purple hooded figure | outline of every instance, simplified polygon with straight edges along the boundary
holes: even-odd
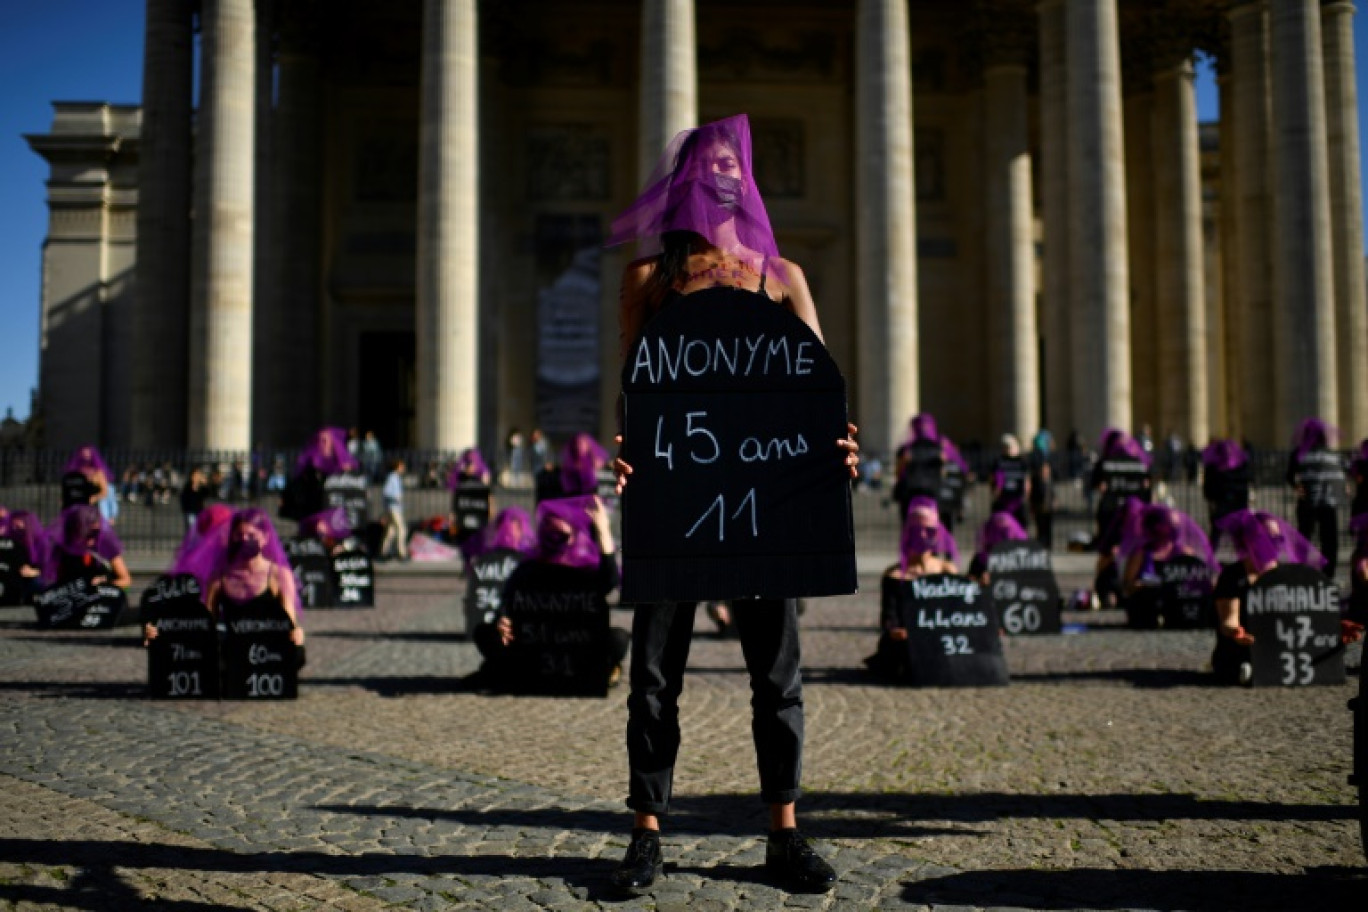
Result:
[[[1219,570],[1209,540],[1198,524],[1183,511],[1164,505],[1149,505],[1128,515],[1120,547],[1121,558],[1128,561],[1134,553],[1141,552],[1149,559],[1162,561],[1178,555],[1192,555],[1202,560],[1213,572]]]
[[[471,447],[464,450],[452,467],[447,477],[446,485],[449,490],[456,490],[463,481],[474,480],[489,485],[491,478],[491,474],[487,464],[478,448]]]
[[[15,542],[21,572],[26,567],[41,573],[48,563],[50,548],[49,538],[38,517],[29,511],[17,510],[7,516],[7,527],[3,535]]]
[[[998,512],[991,515],[980,529],[977,545],[977,554],[985,558],[994,546],[1003,541],[1021,541],[1029,539],[1029,535],[1013,515],[1007,512]]]
[[[510,506],[500,511],[484,532],[484,550],[508,549],[531,555],[537,548],[537,533],[531,518],[522,507]]]
[[[1332,449],[1337,445],[1339,437],[1338,428],[1322,419],[1313,417],[1302,420],[1293,438],[1292,445],[1295,450],[1295,459],[1301,461],[1310,451],[1317,450]]]
[[[97,448],[92,445],[85,445],[76,449],[69,458],[63,469],[64,474],[78,472],[90,476],[97,472],[103,475],[107,481],[112,478],[111,471]]]
[[[1098,451],[1102,459],[1133,459],[1139,461],[1148,468],[1152,463],[1152,456],[1132,436],[1117,428],[1108,428],[1103,434],[1099,443]]]
[[[921,496],[911,498],[900,541],[900,570],[905,576],[910,560],[928,552],[935,553],[952,563],[958,564],[959,556],[956,542],[941,523],[937,503],[930,498]]]
[[[1239,443],[1231,439],[1218,439],[1211,442],[1202,452],[1202,460],[1204,465],[1217,471],[1229,472],[1248,463],[1248,456]]]
[[[354,472],[359,469],[359,461],[348,451],[345,429],[338,427],[324,427],[318,431],[300,454],[296,463],[296,476],[311,467],[325,477],[338,474]]]
[[[1323,570],[1327,562],[1325,557],[1288,522],[1264,511],[1241,510],[1220,521],[1220,528],[1230,535],[1237,554],[1257,573],[1263,573],[1276,564],[1302,564]]]
[[[909,447],[914,443],[924,440],[939,443],[944,458],[957,466],[965,475],[969,475],[969,467],[954,442],[940,434],[936,420],[931,413],[924,412],[913,416],[909,421],[909,431],[899,449]]]
[[[76,504],[63,510],[49,532],[51,545],[43,575],[44,583],[51,584],[82,575],[101,565],[109,566],[123,554],[122,544],[113,530],[101,517],[97,507],[87,504]]]
[[[536,513],[536,547],[531,558],[537,561],[584,569],[598,568],[601,558],[601,551],[595,538],[590,510],[596,507],[596,497],[589,495],[546,500],[538,505]]]
[[[598,487],[598,470],[611,462],[607,451],[587,433],[578,433],[567,442],[562,450],[559,477],[563,497],[595,494]]]
[[[324,541],[340,542],[350,537],[354,533],[346,511],[344,507],[334,507],[306,517],[300,521],[300,535]]]

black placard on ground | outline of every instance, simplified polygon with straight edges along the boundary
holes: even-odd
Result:
[[[937,574],[910,580],[894,580],[893,595],[899,623],[909,633],[906,641],[908,682],[916,686],[969,687],[1008,685],[1009,677],[1000,639],[998,618],[991,597],[974,581],[966,577],[947,574]]]
[[[122,589],[109,584],[94,585],[83,578],[53,585],[34,596],[34,605],[40,626],[47,628],[109,629],[115,626],[128,601]]]
[[[989,592],[1003,628],[1008,634],[1053,634],[1061,632],[1061,597],[1049,550],[1040,543],[1032,540],[1000,541],[988,553]]]
[[[1243,608],[1247,630],[1255,637],[1252,652],[1253,686],[1296,686],[1338,684],[1345,682],[1344,651],[1340,639],[1339,589],[1319,571],[1304,565],[1283,565],[1265,574],[1247,591]]]
[[[311,538],[293,538],[283,541],[295,578],[299,602],[305,609],[331,607],[336,604],[337,594],[334,587],[334,573],[332,559],[321,541]]]
[[[1215,625],[1214,599],[1213,595],[1214,583],[1210,567],[1201,558],[1191,555],[1179,555],[1169,560],[1155,563],[1155,573],[1160,583],[1158,598],[1160,616],[1166,629],[1209,629]]]
[[[720,600],[758,596],[788,598],[852,593],[857,589],[849,481],[838,440],[846,435],[846,382],[823,345],[801,320],[765,296],[732,288],[711,288],[679,298],[654,318],[628,352],[622,378],[625,397],[624,457],[635,469],[623,495],[623,601]]]
[[[510,549],[495,549],[480,555],[471,562],[471,571],[468,577],[464,607],[466,637],[471,637],[476,627],[482,624],[494,623],[503,602],[504,585],[525,557],[520,552]]]
[[[25,589],[20,571],[22,559],[19,554],[19,547],[16,541],[7,537],[0,537],[0,607],[11,607],[23,604]]]
[[[143,594],[140,603],[141,620],[157,627],[157,636],[148,645],[148,680],[150,697],[166,699],[217,699],[219,694],[219,666],[218,635],[214,618],[203,602],[198,580],[191,574],[159,577]]]
[[[339,551],[331,556],[330,565],[335,605],[341,608],[374,608],[375,596],[373,564],[368,554],[358,546],[354,548]]]
[[[565,568],[524,561],[505,584],[503,609],[512,624],[514,638],[510,648],[510,667],[516,670],[508,676],[515,692],[568,696],[606,696],[609,667],[609,611],[603,596],[593,587],[597,573],[588,570],[569,575]],[[566,585],[568,576],[584,580],[583,589]]]
[[[325,501],[327,508],[341,507],[346,511],[349,524],[354,531],[364,528],[369,519],[367,481],[364,475],[353,473],[342,473],[326,477],[323,485]]]
[[[255,601],[242,606],[230,606],[223,620],[225,630],[221,645],[223,672],[221,688],[223,698],[253,700],[293,699],[297,696],[298,674],[297,648],[290,640],[291,621],[283,606]]]
[[[460,481],[456,490],[452,492],[452,501],[457,533],[467,535],[484,529],[489,522],[491,509],[491,490],[489,485],[479,481]]]

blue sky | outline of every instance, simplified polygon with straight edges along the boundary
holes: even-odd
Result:
[[[0,324],[6,345],[0,359],[0,411],[11,407],[18,418],[27,416],[31,389],[37,383],[38,323],[41,247],[46,229],[45,187],[48,166],[26,145],[21,134],[46,132],[51,124],[52,100],[93,100],[132,104],[140,101],[143,0],[0,0],[4,24],[0,32]],[[1363,110],[1368,94],[1368,44],[1361,16],[1357,17],[1355,39],[1359,71],[1360,122],[1368,122]],[[1199,109],[1204,120],[1217,117],[1215,88],[1209,69],[1203,69],[1198,82]]]

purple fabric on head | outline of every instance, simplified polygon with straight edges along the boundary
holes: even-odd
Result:
[[[1322,570],[1327,562],[1324,556],[1287,521],[1266,512],[1245,509],[1228,515],[1217,523],[1219,528],[1230,535],[1237,554],[1260,573],[1269,568],[1273,562],[1303,564]]]
[[[1205,465],[1219,471],[1230,471],[1247,463],[1249,457],[1239,443],[1231,439],[1216,439],[1203,450],[1202,459]]]
[[[330,538],[340,542],[354,533],[345,508],[334,507],[306,517],[300,521],[301,534],[318,539]]]
[[[661,251],[661,236],[668,231],[689,231],[704,237],[712,246],[758,267],[765,259],[779,256],[770,222],[752,171],[753,160],[749,121],[743,113],[679,133],[672,139],[637,199],[613,221],[606,247],[637,240],[639,256],[654,256]]]
[[[1109,428],[1103,433],[1098,449],[1102,459],[1112,458],[1117,459],[1129,458],[1139,461],[1148,468],[1152,463],[1152,456],[1130,435],[1116,428]]]
[[[95,471],[101,472],[108,481],[113,479],[111,471],[103,459],[98,449],[91,445],[85,445],[76,449],[66,463],[63,470],[64,474],[75,472],[85,473]]]
[[[564,446],[561,454],[560,477],[563,493],[566,497],[595,494],[598,486],[598,468],[609,464],[609,453],[587,433],[575,434]]]
[[[1133,523],[1138,522],[1139,513],[1144,509],[1145,503],[1136,497],[1128,497],[1119,510],[1115,513],[1109,526],[1101,532],[1095,543],[1095,549],[1100,554],[1108,553],[1119,548],[1122,542],[1127,528]]]
[[[943,458],[956,464],[965,475],[969,474],[969,468],[956,445],[948,438],[941,435],[934,417],[931,413],[919,413],[909,420],[909,431],[901,446],[907,447],[919,441],[924,440],[940,443]]]
[[[25,565],[42,569],[46,567],[49,559],[50,543],[47,533],[38,517],[27,510],[17,510],[8,516],[8,528],[4,534],[16,543],[16,547],[20,550],[20,559]]]
[[[488,466],[479,450],[473,447],[464,450],[447,475],[447,488],[455,491],[463,479],[474,479],[488,483],[491,476]]]
[[[530,556],[536,549],[537,541],[536,531],[531,518],[525,510],[519,507],[514,506],[501,509],[487,528],[484,537],[486,550],[511,549]]]
[[[1183,511],[1164,505],[1149,505],[1128,514],[1120,547],[1121,559],[1126,560],[1135,552],[1141,550],[1151,555],[1171,546],[1179,553],[1196,556],[1214,570],[1217,566],[1208,537],[1196,522]]]
[[[588,495],[545,500],[536,507],[536,548],[532,555],[534,560],[579,568],[598,568],[602,556],[593,532],[593,521],[589,513],[598,503],[596,496]],[[557,520],[569,526],[568,534],[560,525]]]
[[[913,497],[909,503],[908,513],[903,526],[900,543],[900,568],[904,574],[911,558],[932,551],[954,564],[959,562],[959,555],[956,542],[940,522],[938,509],[935,501],[927,497]]]
[[[1338,428],[1322,419],[1312,417],[1302,421],[1293,437],[1293,445],[1296,451],[1296,459],[1301,460],[1311,450],[1332,448],[1338,444],[1339,432]]]
[[[234,541],[244,526],[252,526],[261,532],[265,540],[260,553],[277,567],[277,572],[282,576],[289,576],[289,584],[294,584],[291,565],[269,516],[260,508],[247,508],[234,513],[231,520],[217,527],[177,564],[175,572],[190,573],[197,577],[205,589],[223,577],[233,566],[240,553],[236,550]]]
[[[48,532],[50,543],[44,575],[44,579],[50,582],[56,580],[61,561],[65,556],[80,557],[91,553],[107,562],[123,553],[121,542],[111,526],[101,518],[98,508],[89,504],[77,504],[64,509]]]
[[[297,458],[295,474],[302,473],[307,467],[312,467],[323,475],[327,476],[355,471],[359,468],[359,462],[347,450],[345,429],[338,427],[326,427],[319,430]]]
[[[1003,512],[995,512],[981,527],[978,538],[977,553],[986,556],[993,546],[1003,541],[1014,541],[1027,540],[1030,536],[1011,513]]]
[[[220,534],[226,539],[228,524],[233,514],[232,509],[224,504],[212,504],[204,509],[197,517],[195,528],[189,531],[178,550],[168,573],[173,575],[192,572],[187,568],[194,565],[194,559],[190,556],[205,545],[206,540],[216,534]],[[207,581],[201,578],[201,589],[205,588]]]

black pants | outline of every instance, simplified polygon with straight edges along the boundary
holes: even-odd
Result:
[[[1034,518],[1036,530],[1036,539],[1046,548],[1052,551],[1054,542],[1053,533],[1053,510],[1034,512]]]
[[[1330,505],[1315,505],[1299,499],[1296,509],[1297,528],[1300,533],[1317,544],[1327,561],[1324,572],[1327,577],[1333,578],[1337,563],[1338,546],[1337,511],[1335,507]],[[1315,535],[1317,529],[1319,533],[1318,539]]]
[[[630,772],[628,806],[639,813],[662,815],[668,811],[680,738],[678,704],[692,636],[696,605],[688,602],[637,606],[634,613],[627,741]],[[731,601],[734,626],[739,637],[752,691],[752,728],[763,801],[772,805],[796,801],[800,790],[804,721],[796,600],[758,599]]]

